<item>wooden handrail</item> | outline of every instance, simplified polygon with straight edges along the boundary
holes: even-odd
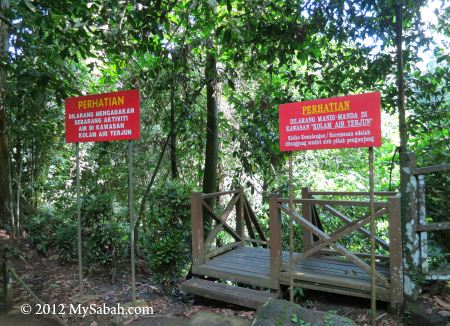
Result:
[[[323,248],[325,249],[321,249],[320,252],[327,255],[339,256],[341,255],[334,250],[332,249]],[[371,255],[369,253],[353,252],[356,256],[361,258],[370,259]],[[381,261],[383,260],[385,261],[389,261],[389,256],[387,255],[376,254],[375,257],[377,259]]]
[[[202,192],[202,198],[205,199],[211,198],[218,197],[231,194],[236,194],[240,192],[242,190],[238,189],[235,189],[237,190],[233,190],[227,191],[219,192],[204,194]]]
[[[351,206],[360,206],[369,207],[371,202],[367,201],[345,200],[336,200],[314,199],[297,199],[299,198],[293,200],[295,204],[306,203],[321,205],[328,205]],[[382,208],[387,207],[387,202],[383,201],[375,201],[375,208]],[[281,198],[277,200],[280,203],[287,203],[290,201],[286,198]]]
[[[417,225],[415,228],[416,232],[435,231],[446,230],[450,229],[450,222],[448,221],[446,222],[440,222],[432,223]]]
[[[310,191],[309,194],[312,195],[321,195],[340,196],[369,196],[369,192],[341,192],[321,191]],[[384,191],[380,192],[374,192],[375,196],[394,196],[399,192],[393,191]]]
[[[450,171],[450,164],[439,164],[441,165],[436,165],[418,168],[414,168],[412,169],[412,173],[415,175],[426,174],[436,172],[441,172]]]

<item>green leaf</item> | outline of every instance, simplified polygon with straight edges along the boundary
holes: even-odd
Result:
[[[291,322],[296,323],[298,323],[298,319],[297,314],[292,314],[291,317]]]

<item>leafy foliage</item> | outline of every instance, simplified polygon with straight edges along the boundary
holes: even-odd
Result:
[[[143,236],[141,245],[143,250],[146,254],[154,278],[166,284],[171,284],[182,276],[186,274],[190,262],[191,246],[190,196],[191,188],[179,182],[173,181],[167,183],[160,188],[155,190],[151,197],[152,204],[147,220],[148,226],[148,230]]]
[[[26,229],[30,232],[29,239],[36,249],[39,254],[46,256],[49,250],[54,244],[54,240],[55,228],[57,220],[54,215],[49,212],[42,212],[41,214],[30,216],[27,220]]]

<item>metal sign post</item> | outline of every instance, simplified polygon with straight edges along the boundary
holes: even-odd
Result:
[[[294,234],[293,225],[293,162],[292,153],[290,150],[289,155],[289,203],[290,217],[289,221],[290,235],[290,258],[289,262],[290,276],[290,302],[293,302],[294,297],[293,274],[293,244],[294,246],[293,239]]]
[[[79,288],[79,292],[80,298],[83,294],[83,281],[82,258],[82,243],[81,220],[81,209],[80,186],[80,151],[79,147],[80,147],[79,143],[76,143],[76,189],[77,211],[77,225],[78,231],[77,229],[78,243],[78,260]]]
[[[376,225],[374,213],[374,172],[373,159],[374,161],[373,147],[369,147],[369,190],[370,212],[371,217],[370,222],[370,231],[371,253],[371,320],[372,326],[376,326],[376,279],[375,274],[376,270],[375,253],[375,243]]]
[[[376,229],[374,207],[373,147],[378,147],[382,145],[381,128],[381,94],[377,92],[359,94],[323,99],[318,99],[292,103],[279,104],[279,120],[280,152],[289,151],[289,206],[290,214],[293,215],[292,164],[292,151],[343,148],[356,148],[369,147],[370,195],[370,210],[371,264],[370,268],[371,286],[371,313],[373,326],[375,323],[376,310],[375,253],[375,235]],[[291,215],[290,224],[290,274],[291,302],[293,299],[293,221]]]
[[[128,159],[129,181],[129,206],[130,228],[130,239],[131,261],[131,271],[132,293],[132,300],[134,307],[136,304],[136,288],[135,265],[135,248],[134,229],[135,225],[134,216],[134,197],[133,180],[133,176],[132,153],[133,155],[132,141],[128,141]]]
[[[129,198],[130,233],[133,303],[135,306],[136,300],[135,271],[135,259],[134,218],[133,199],[132,140],[140,139],[140,97],[138,89],[133,89],[107,93],[90,95],[68,98],[65,101],[66,108],[65,113],[66,143],[76,143],[76,168],[78,243],[79,282],[80,296],[83,296],[82,251],[81,210],[80,187],[80,163],[79,142],[100,142],[122,140],[128,140]]]

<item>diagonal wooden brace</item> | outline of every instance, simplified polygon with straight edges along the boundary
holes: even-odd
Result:
[[[324,210],[325,209],[335,216],[339,218],[343,221],[349,224],[352,223],[352,220],[334,208],[329,205],[323,205]],[[387,250],[389,250],[389,245],[385,241],[378,237],[375,237],[375,241],[382,247]],[[362,227],[361,227],[356,230],[370,238],[370,233],[366,228]]]
[[[218,224],[210,233],[205,241],[205,246],[209,246],[216,237],[222,228],[227,232],[237,241],[242,241],[241,236],[234,231],[232,227],[227,224],[226,221],[230,213],[239,199],[239,194],[235,194],[228,204],[221,216],[222,217],[217,217],[209,205],[204,201],[202,203],[205,208],[211,216]]]
[[[324,248],[328,245],[330,245],[334,242],[341,240],[345,236],[349,234],[364,225],[370,222],[371,219],[370,214],[366,214],[359,219],[354,221],[343,227],[330,234],[330,239],[323,239],[315,243],[313,248],[305,252],[300,256],[296,257],[295,260],[302,260],[307,257],[319,251]],[[377,210],[375,214],[375,218],[384,215],[388,209],[383,208]]]
[[[300,223],[303,227],[316,235],[320,238],[327,241],[327,243],[333,246],[337,252],[348,258],[348,260],[352,262],[356,265],[360,267],[364,270],[370,275],[371,271],[370,266],[364,261],[355,255],[347,249],[341,245],[336,243],[331,243],[331,237],[316,227],[311,223],[305,219],[299,214],[295,212],[291,212],[285,205],[279,204],[279,208],[291,216],[296,222]],[[389,283],[387,279],[382,275],[379,272],[375,271],[375,276],[385,287],[389,288]]]

